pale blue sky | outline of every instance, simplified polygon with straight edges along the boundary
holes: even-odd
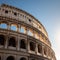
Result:
[[[60,49],[60,45],[59,47],[60,43],[60,36],[59,38],[60,34],[60,0],[0,0],[0,4],[4,3],[7,4],[17,7],[26,11],[36,17],[45,27],[48,33],[50,41],[51,41],[52,45],[53,48],[56,54],[57,60],[60,60],[60,51],[59,53]]]

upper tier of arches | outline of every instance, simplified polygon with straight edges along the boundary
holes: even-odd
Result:
[[[39,30],[46,35],[47,38],[48,36],[48,35],[43,25],[34,17],[28,13],[20,9],[10,6],[3,4],[0,6],[0,16],[3,16],[11,18],[22,21],[26,23],[31,25],[32,26],[33,26]]]
[[[43,34],[41,32],[39,33],[35,30],[31,28],[25,26],[25,25],[13,23],[11,22],[5,22],[1,20],[0,23],[0,29],[12,30],[13,31],[25,34],[33,37],[43,42],[49,46],[51,46],[51,45],[48,38]]]

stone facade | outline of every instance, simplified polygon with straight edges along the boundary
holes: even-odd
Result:
[[[56,60],[55,54],[51,47],[51,44],[49,40],[48,35],[44,27],[35,17],[28,13],[22,10],[5,4],[2,4],[0,7],[0,60]]]

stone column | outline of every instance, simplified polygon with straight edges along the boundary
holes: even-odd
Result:
[[[5,49],[7,49],[8,45],[8,34],[5,39],[6,39],[5,42]]]
[[[36,42],[36,46],[35,51],[37,55],[38,49],[38,44]]]
[[[9,29],[7,30],[10,30],[10,26],[11,24],[9,23],[7,28]]]
[[[27,47],[28,53],[30,51],[30,47],[28,39],[27,41]]]
[[[18,36],[17,45],[17,50],[21,49],[20,48],[19,45],[20,47],[20,41]]]
[[[18,25],[17,28],[17,32],[19,32],[19,25],[17,24]]]
[[[44,57],[44,46],[42,44],[42,54]]]

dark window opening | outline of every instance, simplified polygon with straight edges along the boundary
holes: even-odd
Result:
[[[35,44],[32,42],[30,42],[30,50],[35,51]]]
[[[0,60],[1,60],[1,56],[0,55]]]
[[[6,59],[9,60],[15,60],[13,56],[10,56]]]
[[[15,11],[14,15],[17,16],[17,13]]]
[[[20,48],[26,49],[26,44],[23,38],[20,42]]]
[[[30,18],[29,21],[30,22],[31,22]]]
[[[32,59],[30,60],[34,60],[36,59]]]
[[[25,60],[27,59],[23,57],[19,60]]]
[[[9,46],[16,47],[16,42],[14,37],[13,37],[9,39]]]
[[[4,43],[5,37],[2,35],[0,35],[0,45],[4,45]]]
[[[8,10],[5,10],[5,13],[8,13]]]
[[[42,46],[40,45],[38,45],[38,52],[41,53],[42,53]]]

